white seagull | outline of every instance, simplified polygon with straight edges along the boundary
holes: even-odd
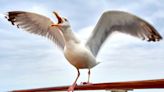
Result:
[[[71,29],[71,26],[66,18],[61,17],[57,12],[53,12],[58,20],[58,23],[53,23],[50,19],[45,16],[30,12],[20,11],[11,11],[7,13],[6,17],[12,24],[25,30],[25,31],[47,37],[48,38],[55,42],[60,48],[63,52],[65,57],[69,62],[71,64],[77,69],[78,73],[78,74],[73,84],[68,88],[68,92],[73,91],[76,85],[76,81],[77,81],[80,75],[79,69],[88,69],[88,82],[85,83],[89,83],[90,73],[90,69],[94,67],[98,64],[96,57],[102,45],[105,41],[112,33],[116,31],[131,35],[139,38],[143,40],[151,41],[155,42],[161,40],[162,38],[159,33],[158,33],[154,27],[144,20],[132,14],[126,12],[120,11],[107,11],[102,14],[91,35],[88,40],[84,43],[81,42]]]

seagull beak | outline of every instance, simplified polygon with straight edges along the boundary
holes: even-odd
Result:
[[[53,26],[58,27],[61,25],[57,24],[52,24],[51,27],[55,27]]]
[[[58,25],[64,21],[62,19],[57,12],[53,12],[53,13],[56,17],[58,19],[58,23],[56,24],[52,24],[51,27],[56,26],[56,27],[60,27],[62,25]]]
[[[62,17],[61,18],[57,12],[53,12],[56,17],[58,20],[58,24],[63,22]]]

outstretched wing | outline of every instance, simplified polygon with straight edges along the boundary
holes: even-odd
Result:
[[[140,38],[144,40],[151,41],[158,41],[163,38],[159,34],[154,27],[147,22],[140,18],[134,15],[130,14],[126,12],[116,11],[106,11],[108,12],[104,12],[100,18],[96,26],[93,31],[92,35],[91,36],[88,40],[86,44],[94,55],[95,56],[96,56],[101,46],[109,35],[115,31],[116,31],[132,35],[133,36]]]
[[[48,38],[55,42],[59,47],[63,50],[65,44],[64,43],[64,39],[63,41],[62,35],[58,30],[57,28],[53,27],[50,26],[54,23],[50,20],[50,19],[44,16],[37,14],[29,12],[19,11],[12,11],[7,13],[6,17],[8,20],[9,21],[14,25],[15,25],[19,28],[21,28],[28,32],[40,35]]]

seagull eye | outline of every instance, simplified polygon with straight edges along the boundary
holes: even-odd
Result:
[[[64,19],[65,21],[69,21],[65,18]]]

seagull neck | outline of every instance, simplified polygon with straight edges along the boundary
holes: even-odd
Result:
[[[72,31],[71,28],[67,28],[63,33],[64,41],[67,42],[72,41],[76,43],[77,43],[81,42],[79,40]]]

